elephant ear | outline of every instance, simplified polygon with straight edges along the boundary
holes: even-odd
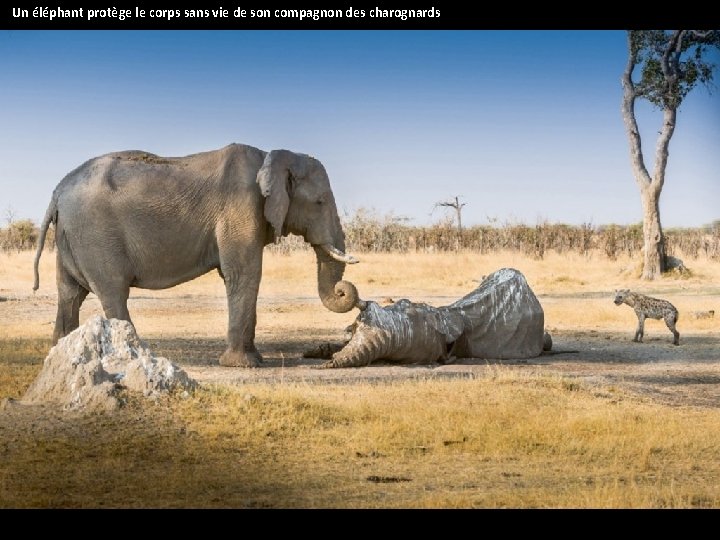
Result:
[[[262,194],[265,198],[264,216],[273,227],[276,239],[281,236],[285,219],[289,206],[294,180],[304,174],[305,164],[302,156],[286,150],[272,150],[266,156],[263,164],[257,174],[257,180]]]

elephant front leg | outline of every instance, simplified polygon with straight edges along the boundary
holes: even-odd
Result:
[[[263,362],[263,358],[255,346],[256,311],[260,277],[248,277],[235,281],[225,273],[225,279],[228,301],[229,320],[227,337],[228,347],[219,360],[220,365],[231,367],[257,367]]]

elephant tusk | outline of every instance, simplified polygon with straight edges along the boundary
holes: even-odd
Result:
[[[337,261],[342,262],[348,264],[354,264],[359,262],[359,260],[352,256],[344,253],[333,246],[329,244],[323,244],[318,246],[324,251],[332,258]]]

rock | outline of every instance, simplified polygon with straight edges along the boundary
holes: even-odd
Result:
[[[132,324],[126,321],[95,316],[59,341],[50,351],[37,378],[31,384],[21,401],[27,404],[52,403],[60,405],[66,410],[89,409],[113,410],[122,404],[124,392],[135,392],[151,399],[176,390],[193,391],[198,383],[188,376],[186,372],[165,358],[154,356],[145,343],[138,337]]]
[[[678,258],[673,256],[667,255],[665,259],[665,268],[666,272],[675,272],[682,275],[690,273],[682,260]]]

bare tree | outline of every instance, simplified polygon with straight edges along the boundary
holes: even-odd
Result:
[[[642,279],[653,279],[666,270],[666,247],[660,219],[659,200],[665,178],[669,144],[675,128],[678,108],[689,92],[699,83],[709,86],[712,81],[715,65],[704,60],[710,48],[720,48],[720,31],[716,30],[650,30],[636,31],[630,30],[627,34],[629,56],[622,79],[623,92],[622,113],[629,141],[631,162],[635,179],[640,191],[643,210],[644,257]],[[656,145],[654,169],[651,176],[645,165],[640,135],[634,109],[636,98],[646,99],[664,115]],[[641,72],[640,81],[633,81],[633,72],[639,65]]]
[[[16,213],[14,209],[11,205],[8,205],[8,206],[5,211],[5,218],[8,225],[9,227],[15,221]]]
[[[434,205],[433,209],[439,207],[446,207],[453,208],[456,213],[457,229],[456,250],[458,249],[461,242],[462,234],[462,209],[467,203],[459,203],[459,197],[455,195],[454,200],[442,202],[438,202]]]
[[[461,234],[462,230],[462,214],[461,216],[462,209],[467,203],[459,203],[459,197],[455,196],[453,201],[439,202],[435,203],[434,208],[439,207],[449,207],[454,209],[456,213],[456,217],[458,233]]]

